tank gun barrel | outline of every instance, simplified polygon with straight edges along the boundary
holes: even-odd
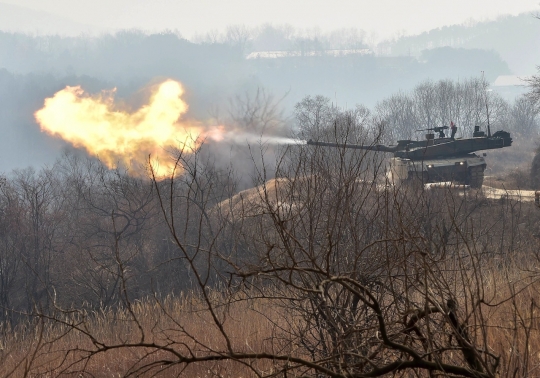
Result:
[[[472,138],[454,138],[456,126],[452,125],[452,136],[449,138],[444,136],[444,130],[448,129],[448,126],[433,127],[421,131],[427,131],[426,140],[398,140],[396,145],[389,146],[376,144],[364,145],[341,143],[320,142],[311,140],[307,141],[308,145],[342,148],[346,148],[393,153],[393,158],[389,159],[390,169],[388,173],[393,180],[406,181],[419,179],[424,183],[445,182],[449,181],[463,185],[468,185],[472,188],[482,188],[486,163],[483,157],[474,153],[478,151],[504,148],[511,146],[513,141],[509,132],[501,130],[487,136],[479,130],[479,126],[475,126]],[[436,140],[432,131],[441,133]]]
[[[365,150],[375,151],[388,152],[395,152],[399,150],[399,146],[372,145],[343,144],[337,143],[323,142],[308,140],[307,143],[309,145],[321,146],[341,148],[347,148]]]
[[[376,144],[370,145],[362,145],[342,143],[338,143],[322,142],[309,140],[306,144],[311,145],[339,148],[346,148],[395,153],[393,157],[416,160],[421,160],[431,158],[439,158],[451,156],[461,156],[483,150],[497,149],[510,146],[512,145],[512,139],[509,132],[503,131],[498,131],[490,137],[488,137],[475,133],[475,137],[459,139],[443,138],[435,139],[431,138],[423,141],[403,140],[399,140],[397,145],[388,146]]]

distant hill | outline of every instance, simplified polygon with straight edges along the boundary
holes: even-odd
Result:
[[[0,2],[0,31],[9,32],[20,32],[34,34],[57,34],[73,36],[91,32],[94,33],[99,30],[96,27],[75,22],[67,18],[58,16],[45,12],[32,10],[21,6],[7,4]]]
[[[457,25],[436,29],[414,36],[402,37],[397,40],[381,43],[377,48],[384,54],[395,56],[421,56],[423,50],[447,46],[457,48],[495,50],[508,65],[513,74],[520,75],[529,75],[536,72],[536,67],[540,62],[540,20],[528,13],[517,16],[506,16],[493,21],[479,23],[472,25]]]

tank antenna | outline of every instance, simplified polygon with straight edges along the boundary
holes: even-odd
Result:
[[[482,82],[484,90],[484,96],[486,111],[487,121],[488,137],[491,137],[490,125],[489,114],[488,104],[487,97],[487,88],[484,84],[485,82],[484,75],[484,71],[480,71],[482,72]]]

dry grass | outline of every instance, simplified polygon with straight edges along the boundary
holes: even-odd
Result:
[[[145,363],[165,359],[175,359],[170,353],[156,352],[150,348],[121,348],[94,355],[88,362],[83,358],[96,348],[84,333],[57,322],[36,322],[20,325],[17,330],[5,333],[1,355],[2,375],[25,376],[29,371],[31,376],[49,377],[66,374],[84,377],[89,376],[123,376]],[[201,355],[211,350],[225,350],[226,342],[200,297],[195,295],[183,295],[178,297],[170,296],[162,300],[150,299],[135,303],[132,307],[134,317],[125,309],[107,309],[78,316],[84,329],[96,339],[107,345],[119,345],[139,342],[142,338],[137,323],[142,327],[146,343],[168,344],[180,352]],[[240,300],[217,308],[218,317],[225,319],[224,325],[234,349],[238,351],[272,351],[273,346],[271,341],[275,335],[276,325],[280,323],[281,313],[264,300]],[[250,368],[237,362],[229,361],[216,363],[202,363],[185,368],[181,365],[169,367],[165,365],[157,369],[157,376],[211,377],[216,376],[229,377],[254,376]],[[262,370],[271,369],[269,363],[261,362],[253,365]],[[216,292],[216,299],[222,300]]]
[[[537,283],[523,290],[516,298],[495,307],[485,306],[484,310],[490,328],[488,344],[501,359],[500,376],[506,377],[508,376],[527,377],[540,376],[540,321],[538,305],[540,285]],[[501,282],[499,287],[500,291],[493,297],[493,304],[498,300],[504,300],[509,297],[510,292],[509,283]],[[506,283],[506,290],[503,289]]]
[[[173,358],[171,354],[146,348],[120,348],[95,355],[88,361],[83,358],[89,354],[85,351],[96,350],[89,338],[82,333],[57,322],[34,321],[20,325],[17,329],[4,332],[1,356],[2,376],[21,376],[50,377],[63,375],[80,377],[103,376],[122,376],[134,371],[144,363]],[[534,273],[525,271],[515,262],[510,266],[502,267],[495,264],[484,270],[484,289],[486,304],[482,305],[482,314],[488,326],[488,344],[493,352],[501,357],[500,376],[540,376],[540,319],[539,314],[540,286]],[[132,305],[134,317],[125,309],[109,309],[78,316],[87,331],[106,345],[125,344],[141,341],[136,319],[145,333],[145,341],[163,345],[169,343],[177,350],[185,353],[189,350],[199,355],[206,353],[210,350],[226,350],[226,342],[206,308],[204,301],[196,294],[188,294],[179,296],[170,296],[160,301],[149,299]],[[238,296],[238,300],[218,307],[217,315],[225,320],[224,325],[234,349],[247,352],[276,352],[277,348],[283,347],[276,337],[280,327],[286,327],[287,314],[273,305],[269,299],[248,299],[244,296]],[[152,376],[219,377],[251,377],[256,375],[250,367],[234,361],[201,363],[186,367],[180,364],[170,367],[163,365],[152,371]],[[259,371],[271,372],[272,362],[262,361],[253,364]],[[214,303],[222,302],[224,295],[215,292]],[[136,376],[151,376],[137,373]]]
[[[162,299],[150,298],[132,303],[131,312],[126,308],[106,308],[98,311],[80,310],[70,314],[58,312],[53,319],[38,318],[19,325],[16,329],[6,329],[1,340],[0,365],[0,376],[23,376],[48,377],[63,375],[78,377],[123,376],[132,372],[134,376],[232,377],[256,377],[255,370],[269,375],[274,367],[272,361],[231,361],[207,362],[190,365],[161,363],[150,373],[144,374],[137,370],[143,365],[162,360],[175,361],[175,355],[161,348],[127,346],[139,342],[144,334],[144,342],[169,347],[180,353],[202,356],[219,351],[227,352],[227,340],[213,318],[200,294],[186,293],[179,296],[168,296]],[[519,228],[524,246],[520,255],[504,256],[500,253],[487,258],[479,254],[482,266],[459,266],[457,255],[448,259],[447,266],[436,267],[449,276],[437,282],[456,282],[451,291],[459,302],[461,319],[466,319],[472,334],[480,319],[487,329],[486,342],[491,352],[501,357],[500,376],[540,376],[540,319],[538,315],[540,299],[539,269],[532,261],[538,262],[532,230]],[[288,353],[306,357],[303,350],[291,350],[292,346],[280,337],[297,319],[270,299],[272,292],[243,293],[228,296],[217,290],[210,293],[210,300],[234,351],[250,353]],[[260,186],[217,206],[224,213],[243,210],[245,205],[256,206],[261,196]],[[539,212],[532,204],[524,205],[522,218],[523,224],[536,224]],[[267,186],[269,195],[273,196],[285,187],[280,180],[272,180]],[[117,345],[122,347],[93,354],[97,349],[89,334],[105,346]],[[486,218],[493,216],[493,209],[481,205]],[[471,297],[470,293],[483,293],[481,302]],[[493,237],[502,230],[490,228],[488,238]],[[62,318],[71,325],[62,324]],[[268,202],[277,201],[274,196]],[[461,277],[470,277],[469,282]],[[478,203],[486,202],[479,198]]]

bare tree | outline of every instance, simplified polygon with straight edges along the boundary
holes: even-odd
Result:
[[[244,25],[235,25],[227,27],[225,34],[225,43],[227,43],[238,48],[243,55],[246,52],[253,37],[253,31]]]
[[[529,86],[529,90],[528,95],[529,99],[534,103],[538,111],[539,109],[540,111],[540,75],[534,75],[532,76],[526,80]]]
[[[509,128],[517,134],[525,138],[533,138],[537,136],[539,131],[538,111],[535,107],[533,102],[528,98],[523,96],[516,99],[509,112]]]
[[[427,81],[417,86],[411,94],[400,93],[380,102],[376,107],[377,113],[387,125],[388,131],[388,137],[392,137],[394,141],[400,139],[413,139],[417,130],[449,125],[451,121],[458,125],[461,136],[471,135],[475,125],[483,126],[487,131],[487,125],[506,129],[510,126],[505,123],[508,119],[510,106],[499,96],[489,91],[489,84],[483,79],[472,78],[458,83],[446,80],[440,81],[436,83]]]
[[[385,124],[387,125],[386,142],[390,144],[399,139],[413,139],[414,131],[419,128],[416,117],[415,106],[414,102],[410,97],[403,93],[398,93],[383,101],[376,105],[376,110],[377,112]]]
[[[315,377],[438,376],[486,377],[532,375],[540,365],[533,352],[538,323],[535,293],[539,288],[537,232],[530,225],[540,224],[540,215],[529,205],[505,197],[492,201],[475,191],[429,190],[413,185],[395,186],[387,179],[383,157],[371,151],[296,145],[285,146],[268,162],[264,146],[250,146],[256,186],[239,192],[236,171],[216,163],[206,148],[173,150],[177,170],[167,179],[158,179],[149,165],[150,179],[133,179],[118,171],[108,171],[93,161],[67,160],[59,174],[69,186],[57,192],[60,211],[71,210],[61,228],[75,247],[70,252],[81,253],[79,282],[109,306],[66,300],[61,291],[47,290],[48,308],[35,306],[30,313],[37,321],[13,337],[23,337],[20,356],[10,371],[28,374],[101,374],[115,360],[114,372],[125,376],[158,375],[197,376],[202,368],[207,375],[222,376],[232,372],[261,377],[311,376]],[[350,111],[332,107],[327,98],[307,98],[295,108],[301,136],[364,144],[377,142],[386,128],[363,106]],[[240,112],[239,120],[256,130],[262,125],[259,114],[275,114],[256,106],[257,111]],[[0,210],[16,213],[9,205],[13,195],[24,194],[23,186],[4,186]],[[418,96],[434,93],[449,99],[453,87],[444,83],[437,89],[423,88]],[[448,107],[437,113],[422,109],[424,119],[445,116],[458,107]],[[250,319],[258,319],[257,326],[246,333]],[[252,108],[239,101],[240,109]],[[0,231],[10,229],[3,222]],[[0,264],[5,256],[0,249]]]
[[[152,180],[157,199],[175,251],[168,264],[180,261],[188,267],[197,304],[176,310],[157,294],[151,301],[160,314],[149,326],[133,296],[123,246],[113,238],[123,322],[130,331],[113,336],[96,332],[91,315],[78,309],[64,310],[49,319],[78,336],[78,346],[57,359],[56,373],[91,372],[95,360],[128,349],[137,359],[122,372],[127,375],[158,374],[165,368],[171,374],[188,373],[200,364],[219,375],[219,364],[230,363],[228,369],[245,369],[254,376],[330,376],[334,377],[431,376],[495,377],[501,371],[508,371],[510,365],[500,357],[507,345],[496,346],[497,332],[509,332],[514,336],[526,331],[518,317],[520,293],[536,284],[536,273],[525,274],[504,293],[493,287],[502,273],[496,264],[514,264],[505,254],[525,249],[519,240],[521,210],[515,203],[500,201],[487,208],[485,198],[452,191],[431,192],[408,186],[392,186],[385,182],[383,162],[366,151],[331,150],[302,145],[286,147],[276,165],[275,178],[269,179],[265,165],[258,169],[258,186],[233,196],[235,176],[206,164],[199,151],[177,151],[177,168],[182,174],[164,181]],[[271,336],[255,346],[238,336],[233,313],[241,304],[246,317],[260,317]],[[357,124],[349,119],[349,123],[334,122],[342,127],[339,136],[357,133]],[[504,325],[495,314],[503,309],[517,318]],[[197,317],[204,320],[204,330],[196,330],[191,322]],[[513,348],[528,348],[516,342]]]

